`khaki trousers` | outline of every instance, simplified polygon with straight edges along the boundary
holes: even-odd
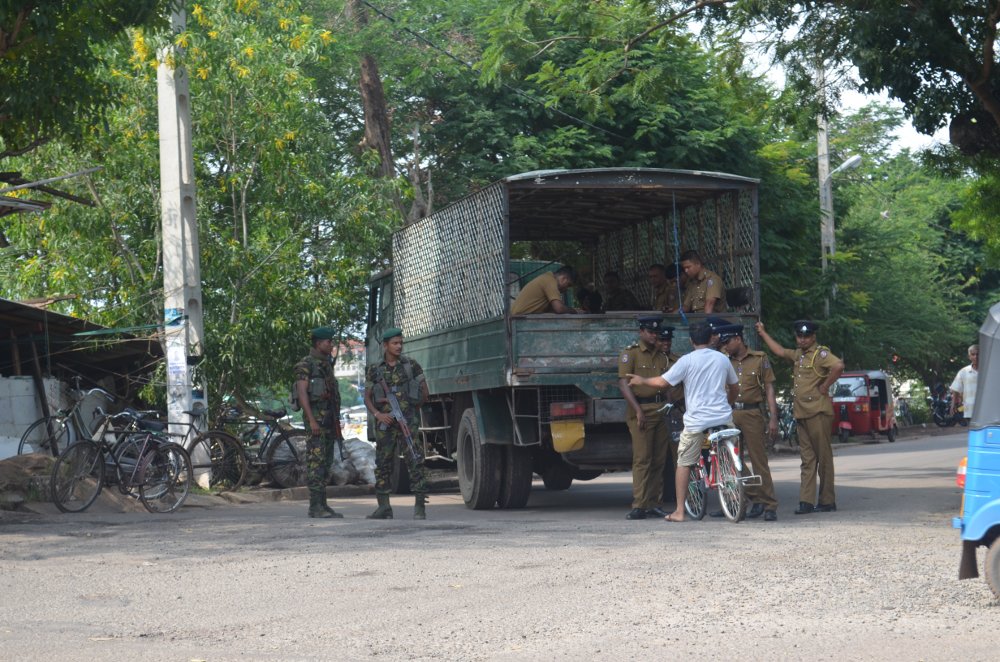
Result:
[[[649,509],[663,505],[663,470],[671,447],[667,422],[662,415],[647,415],[645,429],[639,430],[637,420],[631,412],[626,421],[632,441],[633,455],[632,475],[633,481],[633,508]],[[640,406],[654,410],[661,405],[653,404]]]
[[[762,504],[766,510],[776,510],[778,505],[775,495],[773,482],[769,466],[766,449],[766,422],[763,412],[759,409],[733,410],[734,425],[741,431],[744,445],[754,474],[760,475],[762,482],[760,486],[747,486],[746,492],[749,501]]]
[[[800,502],[829,505],[835,503],[834,467],[831,443],[832,425],[832,414],[822,413],[806,419],[796,419],[797,431],[800,449],[801,467]],[[816,488],[817,474],[819,481],[819,498],[816,502]]]

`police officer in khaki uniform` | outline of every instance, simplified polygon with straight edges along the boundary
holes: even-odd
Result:
[[[675,265],[665,266],[661,264],[654,264],[649,267],[648,276],[651,288],[651,297],[650,308],[655,311],[663,313],[675,313],[678,308],[678,300],[676,279],[678,271]]]
[[[683,412],[684,387],[683,383],[670,387],[666,392],[666,401],[676,405],[667,416],[667,427],[669,452],[664,465],[663,480],[663,501],[673,503],[675,499],[675,477],[677,450],[677,443],[673,434],[675,430],[678,434],[683,428],[682,416]],[[674,331],[674,327],[668,326],[661,326],[658,336],[658,348],[667,358],[667,369],[679,360],[680,355],[672,352],[672,343]]]
[[[662,316],[645,316],[639,318],[639,341],[624,350],[619,363],[619,388],[628,405],[626,421],[632,439],[633,455],[633,503],[627,519],[645,519],[647,514],[665,518],[667,513],[662,509],[663,499],[663,471],[669,451],[669,433],[666,420],[658,410],[665,401],[665,395],[653,386],[629,386],[628,374],[650,377],[663,375],[668,367],[668,356],[658,349],[658,336],[662,323]]]
[[[765,352],[750,350],[744,342],[742,325],[734,324],[720,329],[721,350],[728,355],[739,380],[737,397],[733,405],[734,424],[741,432],[754,473],[761,477],[761,486],[748,486],[747,496],[753,504],[747,514],[747,518],[755,518],[763,514],[765,521],[776,521],[777,502],[767,456],[765,441],[765,433],[773,439],[778,433],[778,413],[774,385],[775,376]],[[769,419],[765,420],[764,407],[770,414]]]
[[[817,322],[799,319],[794,324],[797,349],[786,349],[767,334],[762,322],[757,323],[756,328],[760,336],[774,354],[794,363],[793,405],[801,456],[800,503],[794,514],[836,511],[833,456],[831,442],[833,410],[829,390],[844,371],[844,363],[827,348],[816,343]],[[819,498],[815,505],[817,473],[819,477]]]
[[[722,278],[714,272],[704,267],[700,256],[696,251],[690,250],[681,255],[681,267],[687,277],[682,305],[684,310],[688,312],[711,314],[725,312],[726,308],[725,291]]]

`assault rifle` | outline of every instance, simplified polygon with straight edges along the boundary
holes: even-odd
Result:
[[[399,425],[404,437],[407,448],[415,462],[421,462],[421,456],[413,441],[410,429],[402,412],[398,401],[394,394],[389,388],[383,376],[379,381],[385,393],[391,408],[391,412],[393,417]]]

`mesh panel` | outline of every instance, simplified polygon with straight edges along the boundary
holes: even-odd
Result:
[[[504,221],[506,217],[503,185],[496,184],[418,222],[393,236],[393,246],[396,319],[405,320],[404,333],[412,336],[501,316],[505,311]]]
[[[756,263],[756,224],[753,190],[724,191],[717,197],[696,205],[678,206],[677,222],[680,245],[678,253],[691,249],[697,250],[708,268],[721,274],[727,288],[749,288],[748,304],[736,308],[736,312],[756,312],[755,286],[758,279]],[[623,286],[633,292],[641,302],[649,302],[651,293],[647,277],[647,266],[656,263],[670,264],[675,261],[673,233],[674,217],[671,209],[665,215],[635,226],[626,227],[602,237],[596,255],[598,274],[610,270],[620,272]]]

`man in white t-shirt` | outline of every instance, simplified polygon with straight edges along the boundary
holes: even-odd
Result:
[[[971,419],[976,396],[978,373],[978,362],[979,348],[975,343],[968,348],[968,356],[970,360],[970,365],[963,367],[957,374],[950,387],[952,394],[950,412],[953,417],[958,405],[964,405],[963,415],[966,420]]]
[[[694,351],[683,356],[661,376],[644,378],[631,374],[627,375],[631,386],[652,386],[663,390],[683,383],[686,409],[683,419],[684,428],[681,433],[677,455],[676,482],[676,510],[665,517],[666,521],[679,522],[684,521],[684,504],[687,493],[691,467],[697,463],[704,438],[704,430],[721,425],[732,425],[732,405],[737,393],[738,378],[728,357],[710,347],[712,330],[707,324],[691,325],[689,332]]]

